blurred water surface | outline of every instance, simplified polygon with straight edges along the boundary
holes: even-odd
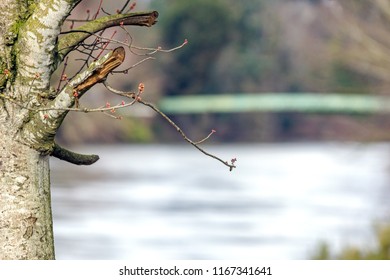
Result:
[[[319,242],[326,241],[336,251],[346,244],[368,247],[373,245],[373,225],[389,220],[390,178],[389,174],[390,145],[386,143],[377,144],[331,143],[304,143],[298,144],[222,145],[206,147],[212,152],[227,160],[237,156],[238,168],[231,172],[220,163],[199,153],[192,146],[167,145],[91,146],[78,150],[97,153],[102,157],[96,164],[88,167],[78,167],[55,159],[51,160],[52,178],[52,198],[57,259],[305,259],[311,256]]]

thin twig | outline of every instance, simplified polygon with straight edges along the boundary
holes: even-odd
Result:
[[[113,88],[106,83],[104,83],[107,89],[116,94],[133,99],[133,102],[125,103],[123,100],[120,104],[113,106],[108,105],[93,109],[89,108],[30,108],[26,106],[3,94],[0,94],[0,98],[4,98],[17,105],[25,109],[37,112],[40,111],[52,111],[50,110],[64,111],[81,112],[85,113],[102,112],[114,118],[118,119],[119,118],[111,114],[107,114],[107,110],[113,112],[117,109],[120,109],[134,105],[137,102],[149,107],[161,116],[172,126],[181,134],[182,138],[201,152],[206,155],[219,161],[229,168],[230,171],[237,167],[234,164],[237,159],[232,159],[230,164],[226,161],[224,161],[218,157],[202,149],[199,145],[208,139],[216,131],[212,130],[210,134],[203,139],[197,142],[192,141],[176,123],[154,105],[148,102],[144,101],[140,98],[140,93],[128,92],[120,91]]]
[[[125,28],[122,29],[127,31],[126,32],[130,39],[130,43],[128,43],[118,40],[116,40],[112,38],[108,38],[101,35],[82,30],[76,30],[78,29],[62,32],[61,31],[61,35],[65,35],[66,34],[79,32],[82,33],[86,33],[96,38],[97,39],[103,40],[112,43],[114,43],[128,47],[134,54],[139,56],[152,55],[158,52],[169,53],[177,50],[185,46],[188,42],[188,40],[184,40],[183,43],[175,47],[168,49],[164,49],[160,47],[154,48],[142,47],[134,46],[132,43],[132,38],[128,32]],[[133,51],[133,49],[143,51],[147,51],[147,53],[143,54],[137,53]],[[58,50],[62,52],[63,49]],[[79,45],[84,45],[85,43],[81,44]],[[93,47],[93,44],[89,44],[92,45]]]
[[[174,47],[170,49],[164,49],[160,47],[156,48],[151,48],[139,47],[132,45],[131,48],[134,49],[148,51],[152,51],[146,55],[157,53],[155,52],[162,52],[167,53],[175,51],[183,47],[187,44],[188,44],[188,40],[186,38],[183,42],[183,43],[176,47]]]
[[[216,131],[213,129],[206,137],[199,141],[195,142],[196,145],[198,145],[204,142],[210,138],[212,134],[214,134]]]
[[[58,93],[61,87],[62,81],[66,80],[65,79],[65,71],[68,64],[68,58],[70,57],[66,57],[65,59],[64,66],[61,73],[57,89],[57,91]]]
[[[100,56],[111,42],[113,38],[117,32],[115,29],[109,40],[106,42],[105,43],[102,48],[100,52],[97,56],[98,59]]]
[[[198,145],[209,139],[212,134],[216,132],[214,129],[210,132],[208,136],[201,140],[196,142],[192,141],[177,124],[164,113],[158,109],[155,105],[144,101],[138,96],[141,94],[137,94],[133,92],[126,92],[118,90],[113,88],[106,82],[104,82],[105,87],[110,91],[116,94],[121,96],[133,98],[140,103],[151,108],[152,109],[161,116],[172,126],[180,133],[183,139],[192,145],[204,154],[217,160],[229,167],[230,171],[237,167],[234,164],[237,159],[232,159],[230,164],[227,162],[214,155],[209,153],[200,147]]]
[[[116,70],[114,70],[110,72],[114,74],[117,73],[125,73],[130,70],[134,68],[147,61],[148,60],[153,60],[156,58],[152,57],[147,57],[145,58],[140,61],[139,61],[136,63],[125,69],[121,70],[114,71]]]
[[[125,97],[135,99],[137,94],[134,92],[127,92],[118,90],[112,87],[105,81],[104,80],[103,84],[108,90],[115,94]]]
[[[101,11],[106,15],[113,15],[109,13],[110,12],[105,11],[103,7],[102,6]]]
[[[96,108],[89,108],[85,107],[81,108],[67,108],[57,107],[35,108],[29,107],[17,101],[12,98],[1,93],[0,98],[1,98],[5,99],[18,106],[24,109],[35,112],[48,111],[68,111],[77,112],[88,113],[101,112],[110,111],[114,110],[128,107],[133,105],[138,101],[134,99],[134,100],[128,103],[121,102],[120,104],[113,106],[103,106]],[[134,98],[131,96],[127,96],[125,97]]]
[[[107,89],[116,94],[122,96],[132,99],[132,101],[127,103],[123,101],[119,105],[112,106],[108,103],[104,106],[97,108],[58,108],[54,107],[44,108],[31,108],[27,105],[22,104],[8,96],[0,93],[0,98],[4,98],[17,105],[25,109],[37,112],[42,111],[46,111],[46,112],[54,110],[59,111],[68,111],[89,113],[94,112],[101,112],[111,117],[118,118],[114,114],[116,109],[119,109],[131,106],[138,102],[150,108],[157,113],[179,132],[183,139],[205,155],[217,160],[229,168],[231,172],[235,167],[236,158],[232,159],[230,163],[206,151],[198,145],[209,139],[215,131],[213,130],[203,139],[196,142],[192,141],[176,123],[154,105],[141,99],[141,95],[144,89],[144,85],[141,83],[138,88],[138,93],[120,91],[113,88],[105,82],[104,83]],[[133,45],[133,40],[129,32],[121,26],[130,39],[128,43],[112,39],[116,33],[115,30],[110,38],[103,37],[104,29],[98,34],[93,34],[87,31],[83,31],[73,30],[60,33],[63,34],[67,34],[73,32],[83,32],[88,33],[95,38],[92,44],[80,43],[72,47],[88,57],[84,59],[84,63],[78,72],[80,72],[89,62],[89,60],[94,58],[93,53],[95,51],[100,50],[100,53],[96,56],[98,57],[103,53],[110,43],[114,43],[127,46],[132,53],[141,56],[148,56],[126,69],[121,71],[112,71],[113,73],[126,72],[130,69],[135,67],[144,62],[150,59],[155,59],[151,55],[161,52],[167,53],[172,52],[181,48],[188,43],[187,39],[180,45],[170,49],[162,49],[161,47],[153,48],[138,47]],[[93,20],[97,18],[101,10],[104,12],[101,8],[103,0],[100,0],[98,9],[93,17]],[[131,1],[127,1],[120,12],[122,12],[129,3]],[[64,67],[61,78],[65,75],[66,61]],[[145,53],[136,53],[134,50],[141,51]],[[35,80],[35,79],[31,82],[31,87]],[[57,91],[61,85],[61,80],[60,82]],[[85,48],[82,50],[78,49],[81,47]],[[71,20],[73,24],[76,20]]]
[[[146,102],[142,100],[138,100],[138,102],[153,109],[154,111],[160,115],[172,126],[181,134],[182,138],[201,152],[206,155],[219,161],[228,167],[231,172],[232,170],[237,167],[234,165],[235,159],[234,160],[233,159],[231,164],[230,164],[226,161],[224,161],[218,157],[212,154],[211,154],[200,147],[199,148],[198,142],[194,142],[189,138],[186,135],[180,127],[171,119],[164,113],[157,108],[157,107],[150,103]],[[207,139],[210,135],[206,137]]]
[[[123,5],[122,9],[119,10],[119,13],[122,14],[125,10],[127,6],[131,0],[127,0],[125,4]]]
[[[98,16],[101,9],[103,0],[100,0],[99,6],[96,12],[96,13],[93,18],[95,20]]]

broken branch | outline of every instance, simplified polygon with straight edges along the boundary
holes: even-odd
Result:
[[[59,40],[58,46],[59,54],[62,59],[80,43],[90,36],[92,34],[106,29],[110,27],[117,26],[124,26],[128,25],[141,26],[145,26],[149,27],[153,25],[157,22],[158,14],[157,10],[150,12],[145,12],[125,14],[119,14],[106,16],[95,20],[90,21],[74,30],[62,34],[66,34]]]
[[[90,165],[94,163],[98,160],[99,160],[99,156],[97,155],[88,155],[76,153],[68,150],[60,146],[56,143],[55,142],[53,149],[50,155],[59,159],[62,160],[78,165]]]

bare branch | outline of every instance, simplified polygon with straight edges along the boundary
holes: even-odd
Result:
[[[161,116],[172,126],[180,133],[184,140],[192,145],[204,154],[217,160],[229,167],[230,172],[236,167],[234,163],[237,161],[235,158],[231,160],[231,163],[229,163],[212,154],[209,153],[200,147],[199,144],[203,143],[210,138],[210,136],[217,131],[213,130],[203,139],[199,141],[195,142],[191,140],[177,124],[164,113],[161,111],[154,105],[150,103],[143,101],[140,97],[141,91],[137,95],[133,92],[126,92],[115,89],[110,86],[105,82],[104,83],[105,87],[112,92],[121,96],[132,98],[142,104],[149,107]]]
[[[53,108],[64,107],[71,108],[78,98],[79,98],[90,88],[97,83],[103,82],[108,74],[117,67],[124,61],[125,57],[125,51],[123,47],[119,47],[114,50],[108,53],[93,63],[85,70],[72,79],[61,91],[58,95],[54,101]],[[67,102],[62,102],[67,99]],[[62,106],[55,106],[60,105]]]
[[[185,39],[182,44],[178,45],[178,46],[168,49],[164,49],[160,47],[156,48],[151,48],[139,47],[132,45],[131,44],[131,49],[135,49],[140,50],[147,51],[149,52],[144,55],[150,55],[154,54],[158,52],[162,52],[167,53],[173,52],[183,47],[187,44],[188,44],[188,40],[186,39]],[[140,55],[139,53],[138,55]]]
[[[141,26],[145,26],[149,27],[153,25],[157,22],[158,13],[156,10],[151,12],[145,12],[125,14],[121,14],[105,16],[95,20],[90,21],[67,34],[62,37],[59,41],[58,46],[59,51],[59,55],[63,58],[71,51],[80,43],[90,36],[90,34],[95,33],[113,26],[123,26],[130,25]]]
[[[79,93],[83,93],[94,85],[103,81],[104,81],[107,76],[111,71],[119,66],[124,61],[125,57],[125,51],[123,47],[118,47],[103,58],[101,65],[94,65],[95,69],[88,69],[88,71],[93,74],[91,75],[83,81],[77,85],[77,86],[73,89]]]
[[[101,82],[105,79],[109,72],[121,64],[124,60],[125,52],[123,47],[119,47],[103,56],[98,60],[91,64],[89,68],[79,74],[69,82],[53,100],[47,103],[48,111],[35,110],[28,121],[20,132],[19,136],[26,144],[43,153],[50,153],[53,147],[53,143],[55,134],[69,110],[78,100],[79,97],[91,87],[95,84]],[[37,131],[36,127],[42,128]]]
[[[206,155],[219,161],[228,167],[231,172],[236,167],[234,164],[236,160],[237,159],[232,159],[230,164],[226,161],[224,161],[218,157],[208,152],[201,148],[198,144],[202,143],[211,136],[211,134],[215,132],[213,131],[204,139],[200,141],[196,142],[193,141],[189,138],[186,135],[180,127],[165,114],[152,104],[139,99],[138,102],[147,106],[154,110],[154,111],[160,115],[172,126],[181,134],[182,138],[201,152]]]
[[[143,59],[130,66],[125,69],[118,71],[112,71],[112,73],[128,73],[126,72],[134,68],[147,61],[148,60],[153,60],[156,58],[152,57],[147,57]]]
[[[122,91],[115,89],[109,85],[105,80],[103,83],[106,88],[113,93],[121,96],[135,99],[136,95],[136,93],[134,92],[128,92]]]
[[[104,83],[107,89],[116,94],[125,97],[133,99],[133,102],[125,103],[123,100],[120,104],[113,106],[108,105],[96,109],[82,108],[38,108],[40,109],[26,108],[26,109],[37,112],[46,111],[69,111],[89,113],[92,112],[101,112],[105,113],[108,111],[114,113],[116,109],[119,109],[131,106],[138,102],[153,109],[157,113],[161,116],[180,133],[184,140],[188,142],[202,153],[219,161],[229,168],[230,171],[236,168],[235,163],[238,159],[232,158],[230,164],[228,161],[224,161],[218,157],[206,151],[198,145],[203,143],[211,137],[216,131],[212,130],[206,137],[201,140],[196,142],[192,141],[176,123],[154,105],[150,103],[143,101],[140,96],[143,90],[143,84],[140,84],[139,91],[138,93],[121,91],[113,88],[105,82]],[[81,155],[62,148],[55,144],[51,155],[75,164],[92,164],[99,158],[94,155]],[[117,119],[121,118],[111,114],[107,115]],[[24,106],[18,103],[11,100],[11,101],[20,106]],[[90,163],[84,163],[94,160],[96,157],[96,160]],[[8,99],[7,97],[0,95],[0,97]]]
[[[125,10],[127,6],[131,0],[127,0],[125,4],[124,3],[123,7],[119,12],[119,13],[123,13]],[[135,4],[135,2],[130,8],[130,9],[134,8]]]
[[[56,107],[30,107],[23,104],[19,102],[13,98],[9,96],[7,96],[0,92],[0,99],[4,99],[24,109],[28,110],[32,112],[42,112],[47,113],[51,111],[71,112],[92,113],[103,113],[109,111],[113,111],[124,108],[129,107],[136,103],[135,97],[136,99],[137,94],[132,92],[126,93],[122,94],[116,93],[117,94],[128,98],[135,99],[128,103],[123,101],[119,104],[112,106],[107,104],[103,106],[96,108],[92,108],[84,107],[80,108]],[[47,116],[46,118],[48,118],[48,114]]]
[[[66,149],[60,146],[56,143],[55,142],[53,149],[52,153],[51,151],[51,156],[58,158],[58,159],[66,161],[77,165],[90,165],[94,163],[98,160],[99,160],[99,156],[97,155],[86,155],[73,152]]]
[[[194,143],[194,144],[198,145],[208,140],[216,131],[213,129],[206,137]]]

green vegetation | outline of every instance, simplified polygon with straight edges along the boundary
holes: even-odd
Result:
[[[221,1],[197,0],[199,1],[170,1],[170,5],[162,5],[162,10],[160,19],[161,37],[165,44],[171,46],[176,45],[188,38],[191,47],[186,47],[179,51],[173,54],[169,63],[163,65],[163,71],[169,78],[170,82],[166,84],[166,93],[172,95],[191,93],[195,92],[200,93],[205,93],[216,90],[216,81],[213,76],[215,64],[219,55],[231,40],[231,32],[234,28],[234,23],[228,6]]]
[[[171,58],[161,65],[163,72],[169,81],[165,86],[165,93],[169,95],[177,95],[228,91],[233,92],[249,91],[259,89],[261,74],[270,70],[271,64],[265,60],[269,59],[264,51],[267,40],[264,36],[264,28],[263,19],[261,15],[264,1],[248,1],[243,4],[236,1],[209,1],[205,0],[185,1],[174,0],[167,4],[160,1],[154,1],[151,7],[156,7],[161,13],[159,31],[159,35],[164,44],[169,46],[176,45],[186,38],[189,42],[188,46],[173,54]]]
[[[163,95],[177,95],[237,92],[339,92],[368,92],[372,82],[364,75],[344,61],[342,42],[345,38],[337,37],[332,25],[322,23],[323,8],[318,1],[298,1],[294,2],[278,0],[270,2],[265,0],[240,2],[231,0],[219,1],[195,0],[187,1],[173,0],[168,3],[156,0],[151,2],[151,8],[156,9],[160,12],[159,23],[154,30],[164,46],[176,46],[188,38],[189,44],[158,65],[166,81],[162,84]]]
[[[378,228],[376,231],[376,243],[373,249],[363,248],[359,248],[350,246],[345,248],[338,254],[332,254],[328,245],[324,243],[319,246],[318,251],[314,254],[313,259],[324,260],[334,259],[347,260],[390,260],[390,225],[389,225]]]
[[[352,70],[344,65],[336,61],[333,66],[332,77],[335,88],[337,92],[344,93],[348,94],[353,92],[360,93],[368,93],[368,88],[371,82],[369,77]]]

